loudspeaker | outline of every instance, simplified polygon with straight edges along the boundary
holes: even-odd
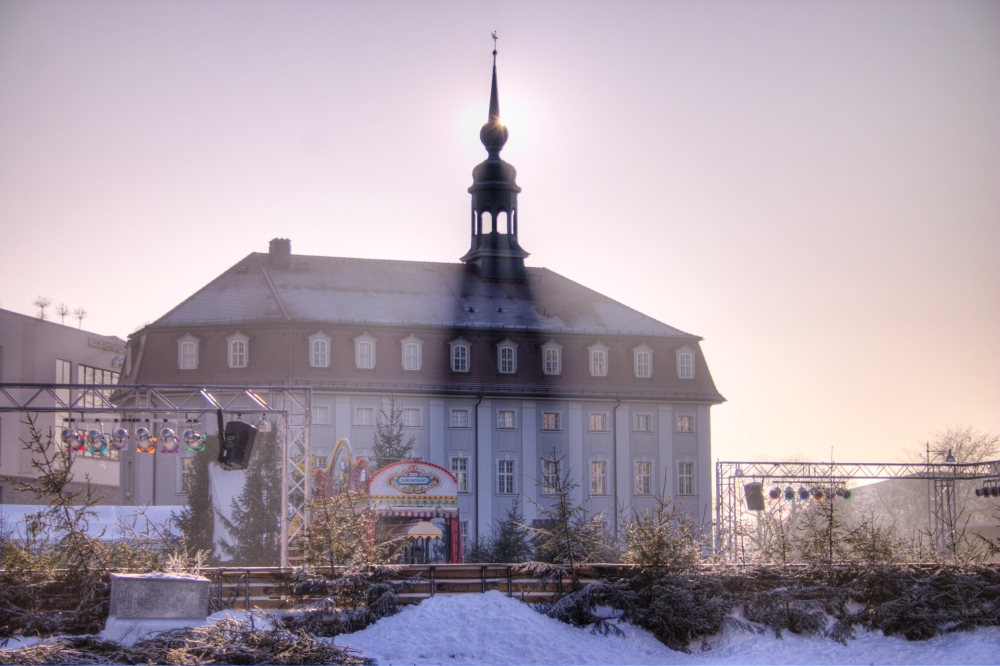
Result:
[[[226,424],[223,438],[220,444],[218,462],[223,469],[230,470],[246,469],[249,463],[257,430],[254,426],[238,421],[232,421]]]
[[[745,497],[748,510],[753,511],[763,511],[765,508],[765,503],[761,482],[752,482],[744,485]]]

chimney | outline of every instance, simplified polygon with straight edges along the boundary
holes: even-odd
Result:
[[[290,239],[275,238],[270,241],[268,260],[268,265],[272,267],[286,269],[291,267],[291,256]]]

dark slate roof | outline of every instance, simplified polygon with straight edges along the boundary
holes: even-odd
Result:
[[[229,322],[304,321],[398,325],[415,325],[585,333],[630,334],[700,339],[656,320],[547,269],[530,267],[528,283],[484,281],[466,264],[292,255],[289,268],[269,265],[267,253],[252,253],[155,322],[156,327]]]

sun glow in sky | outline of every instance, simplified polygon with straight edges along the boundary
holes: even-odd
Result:
[[[467,249],[470,170],[486,157],[477,135],[487,115],[493,30],[498,30],[501,115],[511,134],[502,156],[519,170],[521,245],[531,253],[527,264],[550,268],[680,329],[701,335],[711,371],[727,403],[713,410],[713,456],[728,459],[799,457],[865,461],[892,460],[949,424],[1000,430],[1000,2],[526,2],[7,2],[0,5],[0,300],[6,309],[32,314],[36,295],[88,309],[85,329],[123,336],[160,316],[251,251],[264,251],[273,237],[290,237],[294,253],[455,262]]]

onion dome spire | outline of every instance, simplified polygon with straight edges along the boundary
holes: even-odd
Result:
[[[481,141],[491,157],[497,157],[508,139],[509,134],[508,129],[500,122],[499,98],[498,93],[496,59],[497,54],[496,43],[493,52],[493,61],[492,82],[488,121],[482,126],[480,134]],[[492,33],[495,41],[496,34]]]
[[[500,121],[496,63],[497,50],[495,46],[488,122],[480,130],[480,139],[489,153],[488,158],[473,169],[473,184],[468,190],[471,195],[471,238],[470,249],[461,259],[465,264],[475,267],[481,277],[490,280],[525,281],[527,277],[524,259],[528,254],[518,244],[518,219],[517,194],[522,190],[516,183],[516,169],[501,159],[499,154],[508,138],[508,130]]]

